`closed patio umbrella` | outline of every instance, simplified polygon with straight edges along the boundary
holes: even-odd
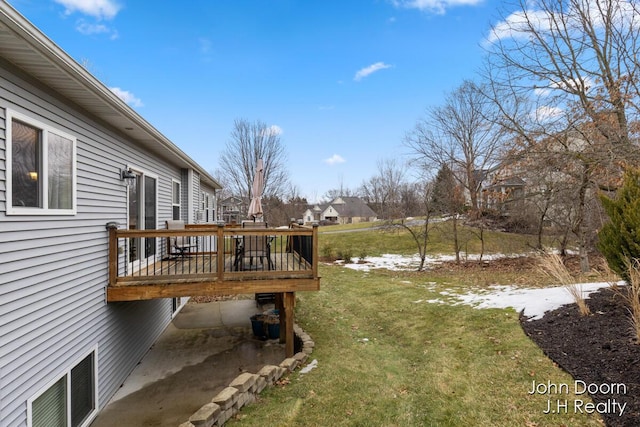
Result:
[[[263,160],[259,159],[257,163],[256,169],[252,185],[251,192],[251,201],[248,210],[248,217],[255,219],[263,216],[263,211],[261,201],[264,183],[264,173]]]

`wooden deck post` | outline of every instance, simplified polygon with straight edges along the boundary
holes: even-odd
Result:
[[[316,279],[318,278],[318,234],[319,224],[315,222],[312,227],[312,268],[313,278]]]
[[[113,286],[117,283],[118,268],[117,262],[118,254],[118,242],[116,233],[119,225],[115,222],[110,222],[105,225],[108,231],[108,285]]]
[[[284,293],[280,292],[275,294],[275,309],[278,310],[280,326],[279,331],[279,343],[286,343],[286,324],[285,320],[284,299]]]
[[[293,326],[294,318],[295,294],[294,292],[285,292],[284,295],[284,303],[285,325],[285,358],[293,357],[294,353],[294,330]]]
[[[216,249],[216,260],[217,266],[216,272],[217,280],[221,282],[224,280],[224,270],[225,256],[226,244],[224,236],[224,224],[218,224],[218,226],[216,234],[217,238]]]

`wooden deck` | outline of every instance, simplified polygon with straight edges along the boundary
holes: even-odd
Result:
[[[184,230],[118,230],[116,224],[108,224],[109,242],[109,281],[106,291],[107,302],[130,301],[191,296],[211,296],[236,294],[275,293],[277,303],[281,313],[281,341],[285,342],[287,357],[293,356],[293,313],[295,302],[295,291],[319,291],[317,227],[304,227],[293,225],[287,229],[248,229],[210,225],[187,225]],[[238,242],[247,239],[268,239],[270,251],[270,260],[254,257],[253,261],[242,252]],[[188,239],[193,250],[183,254],[172,252],[171,238]]]
[[[119,230],[114,228],[110,229],[109,282],[107,289],[107,301],[112,302],[188,296],[205,296],[252,293],[311,291],[319,289],[319,279],[317,271],[317,228],[299,226],[286,229],[248,229],[219,226],[188,226],[183,230]],[[268,238],[270,243],[270,264],[267,259],[242,257],[237,248],[237,241],[244,238]],[[188,239],[195,243],[196,250],[181,256],[171,251],[168,239],[178,237]],[[141,251],[149,255],[142,260],[133,260]]]

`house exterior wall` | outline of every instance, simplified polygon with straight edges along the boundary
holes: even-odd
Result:
[[[217,211],[217,205],[216,190],[213,188],[201,182],[200,185],[200,193],[201,197],[200,202],[201,209],[203,210],[202,214],[202,218],[200,222],[211,223],[215,222],[219,219],[216,217]]]
[[[157,175],[157,228],[164,228],[164,222],[172,217],[171,199],[172,179],[181,180],[181,169],[134,146],[122,135],[107,127],[47,89],[30,80],[0,58],[0,426],[27,426],[27,400],[67,369],[72,362],[97,346],[98,378],[98,407],[104,406],[171,320],[171,299],[106,304],[108,265],[106,222],[116,221],[123,229],[127,223],[127,186],[120,178],[120,170],[128,165]],[[64,216],[6,215],[6,147],[7,109],[20,113],[77,138],[77,214]]]
[[[322,219],[320,220],[337,221],[339,218],[339,214],[337,210],[332,206],[330,205],[322,212],[320,218]]]

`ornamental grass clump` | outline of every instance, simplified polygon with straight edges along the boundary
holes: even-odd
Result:
[[[574,279],[564,264],[560,256],[556,254],[550,254],[541,259],[541,268],[544,273],[556,280],[568,291],[577,305],[581,316],[591,315],[591,313],[582,292],[582,287],[580,284],[576,284]]]
[[[625,292],[621,290],[621,294],[624,298],[630,315],[630,323],[637,343],[640,343],[640,261],[636,259],[629,265],[628,272],[629,279],[628,286]]]

